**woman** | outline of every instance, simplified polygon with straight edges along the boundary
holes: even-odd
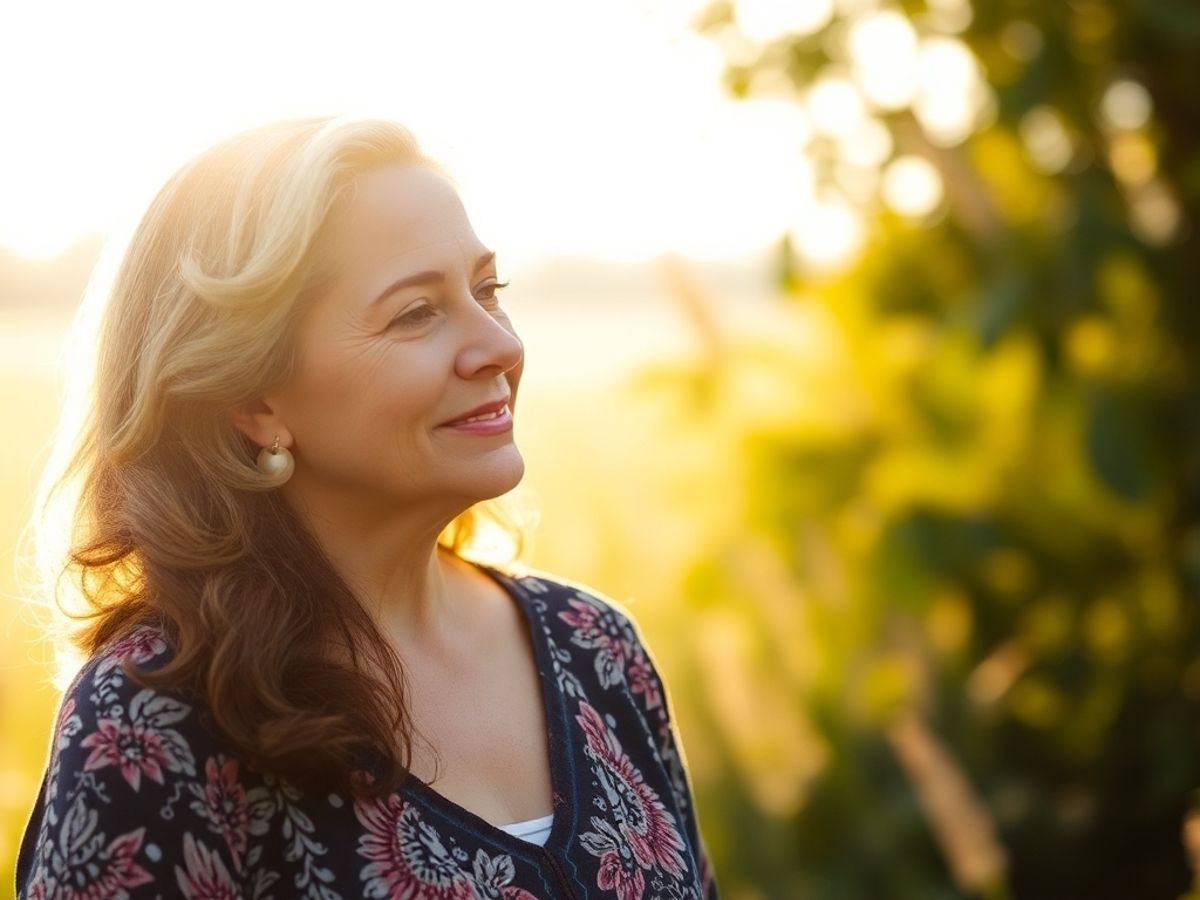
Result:
[[[126,253],[104,314],[90,417],[57,492],[77,485],[68,571],[87,604],[87,624],[75,640],[88,659],[63,698],[44,780],[19,853],[18,897],[301,897],[712,898],[716,895],[662,681],[629,615],[590,589],[540,573],[503,571],[464,556],[489,501],[512,489],[524,475],[511,421],[524,350],[498,300],[497,260],[475,235],[450,181],[398,124],[315,118],[246,131],[206,152],[176,174],[153,201]]]

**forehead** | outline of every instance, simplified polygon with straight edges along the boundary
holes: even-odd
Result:
[[[369,171],[356,180],[352,194],[335,219],[328,235],[325,249],[336,276],[354,281],[379,276],[372,269],[385,268],[393,275],[395,267],[413,263],[441,267],[470,266],[485,249],[474,232],[462,203],[452,184],[437,172],[419,165],[406,164],[388,166]]]

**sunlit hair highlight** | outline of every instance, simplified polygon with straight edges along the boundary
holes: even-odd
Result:
[[[154,198],[128,243],[109,287],[96,275],[88,292],[104,294],[92,370],[69,391],[83,413],[73,418],[68,403],[52,455],[39,486],[34,536],[43,587],[69,621],[62,638],[88,657],[144,621],[161,628],[175,652],[169,664],[154,672],[126,669],[138,683],[201,696],[217,730],[250,765],[297,781],[378,794],[402,782],[411,758],[412,731],[402,662],[311,535],[252,463],[258,449],[233,424],[229,411],[288,381],[297,370],[297,325],[330,276],[330,261],[320,256],[324,238],[365,172],[390,163],[422,165],[449,176],[422,151],[408,129],[387,120],[315,118],[279,122],[240,133],[202,153],[172,176]],[[464,512],[444,529],[438,543],[467,558],[483,533],[508,538],[511,559],[521,552],[521,522],[501,502],[488,501]],[[368,783],[352,776],[364,746],[384,761]]]

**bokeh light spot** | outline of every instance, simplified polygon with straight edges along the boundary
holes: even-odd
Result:
[[[850,134],[859,126],[866,116],[863,100],[854,84],[847,78],[838,74],[826,73],[819,77],[809,90],[807,100],[808,111],[817,132],[829,136],[844,136]]]
[[[885,202],[890,208],[901,215],[913,218],[922,218],[935,210],[943,199],[944,191],[942,179],[938,171],[927,159],[907,154],[894,160],[885,169],[882,182],[882,195]]]
[[[989,101],[989,90],[983,80],[979,65],[971,51],[956,38],[934,37],[920,42],[918,73],[919,88],[913,111],[931,140],[940,145],[951,146],[960,143],[972,132]]]
[[[786,3],[775,0],[738,0],[735,6],[735,19],[740,29],[751,39],[768,42],[794,34],[809,34],[829,23],[834,10],[833,0],[792,0]]]
[[[1052,174],[1062,171],[1071,160],[1074,150],[1074,145],[1057,112],[1050,107],[1044,105],[1032,109],[1022,118],[1019,129],[1029,157],[1037,169],[1046,174]]]
[[[848,37],[848,47],[854,69],[855,77],[866,98],[881,109],[898,109],[908,105],[915,95],[917,84],[917,35],[910,21],[898,12],[889,10],[862,16],[851,25]]]
[[[1101,112],[1106,122],[1114,128],[1126,130],[1135,130],[1145,126],[1152,112],[1152,101],[1147,90],[1140,83],[1126,79],[1114,81],[1106,90],[1101,101]]]
[[[793,226],[792,231],[801,256],[816,269],[835,268],[847,262],[859,251],[864,239],[864,226],[858,213],[846,203],[835,200],[819,200],[806,208]]]

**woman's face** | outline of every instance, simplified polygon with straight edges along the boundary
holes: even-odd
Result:
[[[514,487],[524,474],[524,462],[513,440],[510,414],[522,370],[523,347],[497,297],[497,269],[493,255],[477,238],[453,186],[434,171],[414,165],[394,165],[363,175],[355,196],[335,223],[322,249],[333,276],[328,289],[310,307],[300,329],[300,368],[295,380],[264,400],[288,431],[297,469],[285,490],[302,492],[309,500],[323,497],[392,504],[407,510],[423,509],[443,518]],[[481,406],[508,401],[497,418],[472,424],[453,424]]]

